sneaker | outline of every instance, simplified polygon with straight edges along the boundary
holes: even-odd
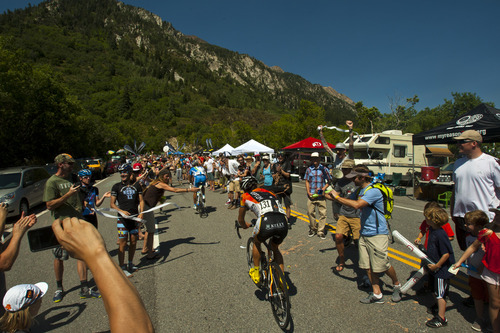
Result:
[[[312,230],[309,230],[308,237],[312,237],[316,235],[316,232]]]
[[[447,321],[445,318],[444,320],[437,315],[434,318],[426,322],[427,327],[438,328],[443,326],[447,326]]]
[[[249,270],[249,274],[255,284],[258,284],[260,281],[260,275],[259,268],[253,267]]]
[[[480,332],[482,332],[482,327],[481,322],[476,319],[472,325],[471,324],[471,328],[475,331]]]
[[[319,237],[323,240],[327,239],[326,238],[325,234],[321,232],[319,234],[318,232],[318,237]]]
[[[128,266],[127,270],[131,273],[133,273],[139,270],[139,268],[135,266],[131,263],[129,263]]]
[[[81,299],[96,298],[101,298],[101,294],[97,291],[95,291],[89,288],[86,292],[80,291],[80,297]]]
[[[195,210],[197,209],[197,207],[195,203],[192,208]]]
[[[397,286],[394,286],[393,289],[393,293],[391,298],[392,302],[397,302],[401,301],[401,293],[400,288],[401,290],[401,285]]]
[[[382,304],[384,303],[383,296],[379,298],[375,297],[376,296],[372,293],[374,292],[370,292],[368,296],[366,298],[362,298],[360,301],[361,303],[366,304],[371,304],[373,303]]]
[[[132,275],[128,270],[127,266],[123,266],[122,269],[123,272],[127,278],[132,276]]]
[[[64,296],[64,292],[65,291],[57,289],[59,290],[56,290],[53,298],[53,302],[57,303],[61,301],[62,301],[62,300]]]
[[[226,205],[230,205],[232,201],[229,199],[228,199],[225,204]]]

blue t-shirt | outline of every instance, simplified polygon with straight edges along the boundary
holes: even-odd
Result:
[[[372,188],[365,190],[368,186],[360,190],[358,198],[356,196],[357,192],[353,193],[350,198],[354,200],[362,199],[370,205],[361,209],[361,227],[360,234],[363,236],[373,236],[381,234],[388,235],[389,233],[386,220],[384,214],[384,207],[383,196],[380,190],[376,188]],[[377,224],[377,217],[378,219],[378,227]]]
[[[455,262],[453,249],[450,241],[448,236],[445,231],[441,228],[437,229],[430,228],[429,232],[427,250],[428,257],[435,263],[439,261],[444,254],[449,253],[450,255],[447,261],[442,265],[440,269],[435,272],[429,271],[430,274],[436,277],[444,279],[449,279],[454,275],[448,271],[449,267]]]

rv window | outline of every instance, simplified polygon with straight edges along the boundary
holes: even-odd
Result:
[[[355,151],[354,154],[354,158],[357,159],[365,159],[380,160],[384,158],[384,156],[383,152],[379,151],[375,151],[371,150],[367,151],[366,150],[362,151]]]
[[[366,137],[361,137],[359,141],[362,142],[367,142],[373,137],[369,136],[364,136]]]
[[[394,157],[398,157],[401,158],[406,157],[407,147],[408,146],[394,145]]]
[[[388,137],[383,137],[379,136],[375,141],[376,144],[390,144],[390,138]]]

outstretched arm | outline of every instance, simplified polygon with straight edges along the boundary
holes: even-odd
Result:
[[[353,122],[349,120],[347,120],[346,123],[349,129],[349,142],[348,157],[349,159],[353,159],[354,161],[354,149],[353,130]]]
[[[72,256],[85,262],[92,273],[103,299],[106,311],[109,318],[111,332],[154,332],[150,318],[136,289],[109,255],[102,238],[98,231],[89,223],[75,218],[67,218],[62,221],[58,219],[53,222],[52,227],[59,242]]]
[[[12,236],[7,245],[5,249],[0,255],[0,271],[9,271],[12,267],[19,253],[19,251],[21,240],[28,229],[30,228],[36,223],[37,219],[35,215],[33,214],[29,216],[25,217],[23,212],[21,218],[14,224],[12,232]]]

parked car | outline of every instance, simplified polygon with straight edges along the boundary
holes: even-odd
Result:
[[[85,159],[86,164],[88,169],[92,171],[93,178],[96,179],[101,179],[106,176],[105,162],[100,158],[92,158],[90,159]]]
[[[106,163],[106,174],[112,174],[116,172],[118,167],[120,164],[120,160],[112,160]]]
[[[8,204],[8,217],[13,216],[17,216],[24,212],[28,215],[30,208],[42,203],[45,184],[50,175],[43,167],[15,167],[11,168],[0,170],[0,202],[4,202]]]

